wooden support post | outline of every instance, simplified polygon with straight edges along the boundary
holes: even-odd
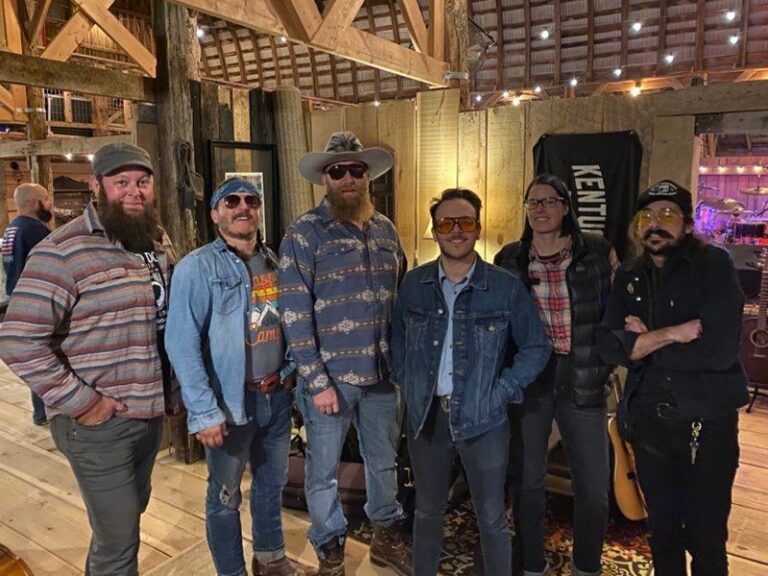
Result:
[[[8,191],[6,180],[5,163],[0,159],[0,229],[4,230],[9,225],[7,195]]]
[[[449,67],[452,72],[468,73],[467,53],[469,42],[467,0],[446,0],[447,42],[446,58],[449,63]],[[470,107],[469,90],[470,86],[469,77],[465,79],[453,79],[449,85],[453,88],[460,88],[460,109],[465,110]]]
[[[156,174],[163,223],[172,240],[179,255],[184,255],[195,247],[196,234],[194,230],[194,198],[179,192],[182,183],[180,176],[179,147],[185,143],[193,145],[191,102],[189,91],[190,72],[187,54],[191,50],[189,29],[190,24],[187,9],[163,0],[157,3],[154,13],[154,26],[158,59],[158,72],[156,90],[158,113],[158,156],[163,161],[158,163]]]

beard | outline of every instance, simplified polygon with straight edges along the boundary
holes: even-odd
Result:
[[[682,238],[677,238],[663,229],[650,229],[652,230],[647,230],[643,236],[642,241],[644,248],[648,253],[655,256],[659,255],[668,256],[678,250],[684,237]],[[662,245],[656,246],[649,241],[651,234],[670,241]]]
[[[97,197],[97,212],[105,232],[109,238],[120,242],[127,251],[137,253],[150,252],[154,250],[154,241],[159,232],[159,217],[154,206],[145,207],[143,212],[135,216],[127,214],[119,201],[109,202],[104,191],[100,188]]]
[[[368,191],[365,188],[357,197],[347,198],[341,189],[333,190],[329,188],[327,194],[331,212],[336,219],[342,221],[361,222],[365,222],[372,217],[374,210]]]
[[[52,219],[53,215],[52,211],[47,209],[40,205],[36,211],[36,215],[37,219],[44,223],[48,223]]]

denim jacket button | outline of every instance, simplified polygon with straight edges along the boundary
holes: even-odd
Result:
[[[438,346],[439,342],[438,340],[434,340],[433,342],[433,346]]]
[[[438,315],[442,315],[444,313],[443,309],[438,309],[437,311]]]

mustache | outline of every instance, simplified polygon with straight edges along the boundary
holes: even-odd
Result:
[[[665,230],[661,229],[649,229],[644,233],[643,238],[645,240],[649,239],[652,234],[654,234],[662,238],[669,239],[674,239],[673,235]]]

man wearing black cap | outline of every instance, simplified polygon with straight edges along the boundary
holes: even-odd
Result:
[[[84,499],[93,534],[84,571],[91,576],[136,576],[140,517],[149,502],[152,471],[161,436],[163,414],[178,409],[169,394],[164,393],[164,375],[168,376],[167,362],[162,361],[163,330],[167,311],[166,291],[173,254],[162,242],[162,229],[158,226],[152,164],[146,151],[130,144],[110,144],[98,150],[93,159],[93,187],[97,188],[98,202],[89,204],[82,215],[54,231],[37,245],[14,291],[0,334],[0,354],[9,367],[38,394],[46,405],[55,446],[68,458]]]
[[[628,366],[629,374],[619,409],[619,423],[622,436],[634,446],[639,481],[646,500],[654,565],[656,576],[684,576],[686,572],[686,550],[692,557],[691,569],[694,576],[728,575],[726,546],[732,487],[739,458],[737,409],[748,402],[747,381],[739,359],[739,350],[743,297],[735,269],[727,251],[705,244],[693,234],[691,193],[674,182],[665,179],[640,195],[630,234],[639,255],[618,269],[600,335],[600,354],[606,362]]]
[[[291,424],[293,363],[286,361],[286,346],[278,315],[277,256],[263,244],[260,233],[262,188],[242,178],[229,178],[216,189],[211,200],[211,216],[219,235],[214,241],[186,255],[175,269],[168,323],[168,352],[181,386],[188,417],[188,429],[205,447],[209,475],[206,502],[206,533],[217,574],[228,576],[247,576],[241,536],[240,506],[242,502],[240,486],[247,463],[251,468],[250,503],[253,551],[252,570],[253,576],[299,576],[303,573],[286,558],[281,516],[282,491],[287,479]]]

